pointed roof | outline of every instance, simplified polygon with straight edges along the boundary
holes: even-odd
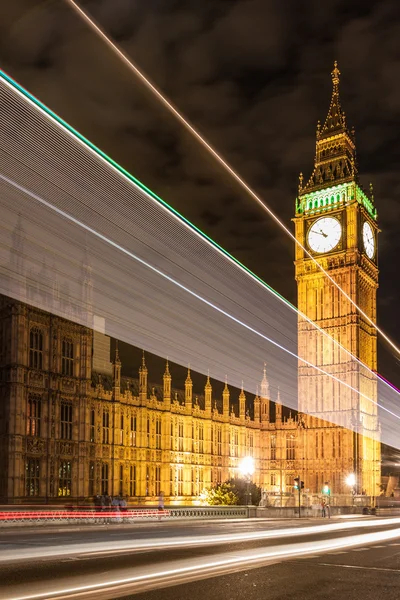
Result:
[[[339,89],[340,73],[337,62],[335,60],[333,70],[331,74],[332,78],[333,87],[331,100],[327,116],[323,127],[317,127],[317,138],[320,138],[325,135],[331,135],[336,132],[341,131],[345,131],[347,130],[345,114],[341,106]]]
[[[229,398],[230,392],[228,386],[228,379],[226,374],[225,379],[225,385],[223,391],[223,395],[227,395]]]
[[[266,374],[266,363],[264,363],[263,373],[263,377],[261,383],[261,392],[260,394],[262,398],[269,398],[269,383]]]
[[[188,368],[187,377],[185,381],[185,384],[192,384],[191,376],[190,371],[190,365],[189,363]]]
[[[335,60],[332,76],[333,89],[328,113],[323,126],[318,121],[316,137],[316,153],[313,171],[309,180],[305,181],[302,172],[299,178],[299,196],[352,181],[357,181],[357,167],[354,131],[350,132],[347,127],[345,114],[341,106],[339,90],[340,72]],[[297,210],[302,213],[310,208],[301,198],[297,204]],[[313,204],[311,209],[316,208]]]
[[[167,377],[169,377],[170,379],[171,375],[169,369],[169,363],[168,358],[167,356],[165,370],[164,374],[164,378]]]
[[[139,372],[147,372],[147,369],[145,359],[145,353],[143,348],[142,353],[142,362],[140,367]]]

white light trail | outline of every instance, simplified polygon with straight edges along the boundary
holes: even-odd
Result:
[[[296,353],[291,351],[287,348],[235,316],[181,283],[161,270],[135,254],[116,242],[62,210],[56,207],[49,202],[0,173],[0,179],[4,181],[30,197],[73,223],[139,263],[179,288],[185,292],[242,327],[261,338],[292,357],[297,359],[306,365],[311,367],[320,373],[331,378],[348,389],[356,393],[362,398],[367,400],[392,416],[400,420],[400,416],[363,393],[358,389],[318,366],[302,358]]]
[[[107,540],[107,542],[91,542],[43,547],[16,549],[10,554],[9,550],[0,551],[0,562],[8,563],[41,558],[72,556],[101,556],[124,552],[147,551],[165,549],[187,548],[206,545],[210,546],[222,544],[241,543],[288,537],[299,537],[343,531],[349,531],[353,529],[365,529],[383,526],[400,526],[400,518],[388,518],[383,520],[377,519],[343,521],[321,525],[245,532],[229,534],[192,535],[175,537],[162,538],[158,540],[151,539],[139,540]]]
[[[134,63],[130,57],[119,48],[93,19],[89,14],[85,11],[73,0],[66,0],[76,12],[89,26],[129,68],[144,84],[151,93],[155,95],[168,110],[201,144],[256,202],[261,206],[278,225],[304,252],[324,274],[339,291],[376,330],[396,352],[400,355],[400,348],[389,337],[361,308],[343,289],[335,280],[293,234],[266,203],[260,197],[210,144],[171,102],[148,78]]]
[[[126,577],[113,578],[110,574],[96,575],[96,583],[69,585],[66,582],[65,587],[51,588],[43,592],[13,596],[11,600],[48,600],[75,594],[89,594],[113,589],[113,593],[118,593],[118,588],[131,586],[136,591],[169,585],[179,585],[190,579],[200,579],[224,573],[258,567],[276,561],[280,561],[298,556],[305,556],[347,548],[397,539],[400,537],[400,529],[370,533],[349,537],[324,540],[314,540],[309,543],[290,544],[267,550],[244,550],[226,553],[221,559],[221,555],[211,555],[203,558],[199,557],[172,562],[162,569],[157,565],[134,569],[137,574]]]

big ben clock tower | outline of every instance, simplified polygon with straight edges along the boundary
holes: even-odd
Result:
[[[298,287],[298,309],[316,325],[300,317],[298,327],[299,369],[298,391],[300,412],[304,413],[304,469],[309,479],[305,486],[319,493],[327,482],[331,493],[364,493],[375,496],[379,493],[380,473],[380,449],[375,376],[372,372],[377,369],[376,331],[357,309],[357,304],[371,320],[376,321],[376,293],[378,285],[377,246],[377,217],[372,191],[368,195],[360,185],[358,179],[354,133],[348,130],[339,95],[339,71],[336,61],[332,73],[333,90],[331,102],[325,123],[317,127],[316,153],[313,173],[306,183],[300,174],[299,193],[296,201],[295,234],[297,239],[356,305],[351,303],[300,246],[296,245],[295,268]],[[348,484],[351,479],[355,482],[351,491]]]

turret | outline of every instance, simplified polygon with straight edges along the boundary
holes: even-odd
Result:
[[[270,413],[269,400],[270,396],[269,389],[269,384],[266,375],[266,365],[264,362],[263,377],[261,384],[261,422],[269,422],[269,411]]]
[[[282,405],[280,397],[280,391],[278,387],[278,390],[276,404],[276,412],[275,421],[277,424],[281,424],[282,420]]]
[[[246,405],[246,397],[244,391],[244,389],[243,380],[241,390],[239,397],[239,414],[240,420],[244,421],[245,417]]]
[[[118,340],[116,340],[115,357],[113,363],[113,400],[120,400],[121,373],[121,362],[119,357],[118,344]]]
[[[229,410],[230,398],[230,394],[227,382],[227,377],[225,380],[225,386],[223,392],[223,416],[228,419],[229,419]]]
[[[147,398],[147,386],[148,372],[145,361],[145,355],[143,350],[142,359],[142,363],[140,368],[139,369],[139,395],[141,402],[145,402]]]
[[[207,415],[211,416],[212,398],[212,388],[209,375],[208,373],[206,384],[204,389],[205,395],[205,411]]]
[[[192,410],[193,396],[193,383],[191,377],[190,371],[190,367],[188,367],[188,371],[186,380],[185,381],[185,405],[189,412],[193,411]]]
[[[260,398],[258,394],[258,387],[257,385],[256,397],[255,395],[254,404],[254,421],[257,423],[261,422],[260,421]]]
[[[163,377],[163,398],[164,404],[166,408],[169,408],[171,404],[171,388],[172,378],[170,373],[169,368],[168,358],[167,358],[165,370]]]

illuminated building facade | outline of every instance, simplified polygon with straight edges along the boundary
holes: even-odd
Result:
[[[315,166],[310,178],[306,184],[300,174],[299,192],[296,204],[295,229],[296,237],[312,256],[310,257],[297,245],[295,262],[299,310],[341,345],[335,344],[305,319],[299,317],[299,357],[321,369],[321,372],[303,362],[299,361],[299,410],[305,413],[306,470],[312,487],[320,488],[322,479],[335,483],[343,478],[343,473],[353,472],[356,478],[355,492],[375,495],[379,494],[380,474],[380,450],[376,379],[373,372],[377,370],[377,349],[376,330],[356,308],[356,303],[371,321],[376,322],[376,293],[378,285],[377,246],[377,217],[372,190],[368,196],[358,182],[354,131],[349,132],[339,98],[339,71],[336,62],[332,73],[333,91],[328,114],[323,127],[318,123],[317,132]],[[332,279],[327,278],[311,257],[319,263]],[[336,288],[335,282],[345,291],[347,298]],[[349,355],[346,350],[359,359],[367,368]]]
[[[50,295],[40,303],[46,310],[33,308],[34,288],[14,294],[26,302],[0,297],[0,502],[50,502],[89,498],[105,492],[127,496],[130,503],[154,503],[162,490],[167,502],[186,504],[197,501],[204,488],[238,475],[240,458],[251,455],[255,462],[254,481],[270,494],[292,494],[294,478],[300,475],[310,493],[320,493],[325,481],[334,495],[347,492],[344,481],[346,474],[357,473],[357,491],[377,495],[380,478],[379,425],[375,405],[364,397],[376,398],[373,378],[343,351],[320,342],[321,336],[304,319],[299,319],[299,355],[349,384],[343,392],[338,383],[299,362],[299,415],[286,414],[279,397],[271,399],[265,367],[258,396],[248,400],[243,390],[233,399],[226,383],[222,398],[215,398],[209,378],[200,396],[195,395],[189,371],[183,390],[174,390],[167,362],[162,384],[150,385],[144,356],[137,380],[122,376],[118,349],[110,363],[110,338],[80,324],[55,316],[65,295],[49,280]],[[336,66],[333,72],[333,94],[327,120],[317,133],[317,153],[314,172],[306,185],[301,178],[295,218],[296,235],[345,291],[375,320],[378,273],[376,261],[377,223],[373,200],[358,185],[353,135],[348,132],[339,100],[339,73]],[[376,369],[376,332],[336,290],[302,251],[296,248],[296,270],[300,310],[371,368]],[[85,305],[91,305],[91,272],[83,260],[82,277]],[[22,243],[23,232],[16,228],[15,247]],[[345,429],[350,420],[355,431]]]

